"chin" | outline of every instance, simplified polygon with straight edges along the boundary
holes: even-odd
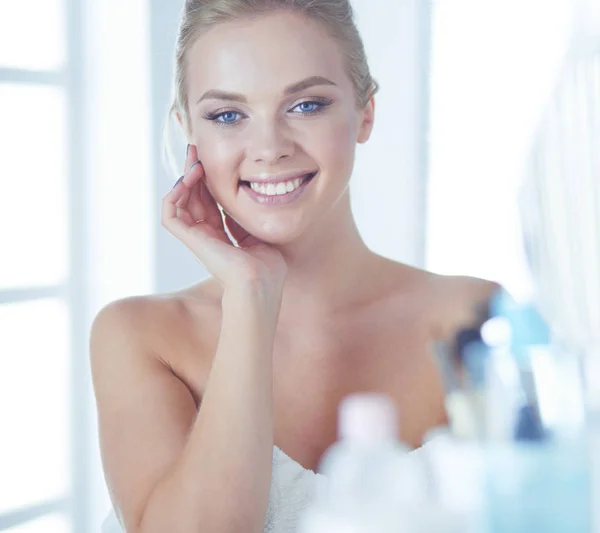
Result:
[[[301,234],[300,232],[257,232],[256,237],[263,242],[275,246],[285,246],[291,244],[297,240]]]
[[[303,229],[298,225],[291,226],[274,220],[275,221],[262,223],[260,226],[254,225],[251,228],[249,224],[247,230],[258,239],[270,245],[279,246],[289,245],[298,239],[303,234]]]

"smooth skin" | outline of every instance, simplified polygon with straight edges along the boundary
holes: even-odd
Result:
[[[417,448],[428,430],[446,423],[443,392],[430,346],[433,340],[448,339],[457,328],[474,320],[475,306],[489,298],[498,285],[476,278],[439,276],[381,257],[364,245],[353,219],[348,188],[357,143],[367,142],[374,124],[375,102],[359,107],[338,46],[320,26],[296,13],[278,12],[256,18],[222,24],[200,37],[188,55],[189,148],[184,179],[162,199],[162,225],[189,248],[212,275],[209,279],[184,290],[162,295],[130,297],[110,303],[97,314],[91,330],[90,351],[104,469],[114,507],[128,533],[191,533],[262,532],[269,499],[273,445],[277,445],[305,468],[315,470],[325,449],[336,440],[336,410],[342,397],[357,390],[388,393],[397,402],[402,440]],[[238,181],[262,175],[306,169],[319,171],[298,200],[288,205],[266,206],[253,202]]]

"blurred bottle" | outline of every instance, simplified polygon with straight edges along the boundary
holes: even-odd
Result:
[[[323,455],[318,472],[323,473],[315,500],[302,521],[300,533],[390,533],[398,531],[400,515],[398,506],[401,502],[418,497],[420,477],[418,472],[411,470],[410,462],[403,461],[408,455],[409,449],[399,442],[398,427],[398,415],[393,401],[383,394],[352,394],[340,402],[338,428],[339,440]]]
[[[500,323],[506,337],[492,347],[488,360],[487,376],[487,403],[488,441],[485,446],[485,512],[487,533],[528,533],[534,531],[549,533],[590,533],[590,510],[589,446],[585,427],[583,386],[578,358],[560,349],[551,342],[549,328],[534,307],[517,303],[504,292],[494,302],[492,320],[484,326],[482,337],[487,340]]]

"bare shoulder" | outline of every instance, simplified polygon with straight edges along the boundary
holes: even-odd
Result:
[[[389,260],[387,267],[392,275],[386,278],[392,281],[387,293],[393,295],[395,300],[409,304],[414,314],[418,316],[428,325],[433,338],[446,338],[458,328],[473,321],[480,306],[488,301],[496,291],[500,289],[500,285],[496,282],[472,276],[456,275],[441,275],[426,270],[395,262]]]
[[[469,305],[472,303],[479,303],[488,300],[495,292],[501,288],[500,284],[494,281],[472,276],[470,276],[430,274],[430,279],[434,292],[440,297],[439,300],[441,304],[446,306],[450,304],[465,302]]]
[[[140,353],[154,358],[172,370],[181,363],[180,357],[192,350],[198,357],[204,352],[195,348],[215,330],[215,321],[219,312],[220,299],[213,280],[207,280],[191,287],[169,293],[128,297],[112,301],[101,309],[94,318],[90,334],[90,342],[92,346],[105,342],[120,343],[139,348],[134,351],[91,350],[92,364],[102,364],[102,360],[93,360],[107,357],[111,353],[118,357],[125,353]]]
[[[436,332],[438,338],[446,339],[458,329],[473,323],[477,320],[477,315],[482,306],[488,303],[492,297],[501,287],[497,282],[472,276],[446,275],[432,274],[430,279],[431,287],[431,305],[439,326]]]
[[[125,530],[136,530],[151,492],[182,450],[202,399],[203,362],[208,358],[208,351],[199,346],[199,339],[207,338],[202,317],[210,319],[212,301],[209,283],[207,288],[195,286],[186,290],[168,294],[130,297],[113,301],[100,310],[93,321],[90,337],[90,356],[98,416],[99,435],[105,476],[113,504]],[[207,322],[207,330],[213,327]]]

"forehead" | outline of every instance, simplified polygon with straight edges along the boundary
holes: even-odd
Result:
[[[247,94],[266,90],[281,91],[285,86],[311,76],[321,75],[348,89],[353,89],[345,72],[343,58],[337,43],[319,24],[297,13],[278,12],[267,15],[224,23],[216,26],[200,37],[188,53],[187,62],[188,89],[191,97],[208,89],[214,88]]]

